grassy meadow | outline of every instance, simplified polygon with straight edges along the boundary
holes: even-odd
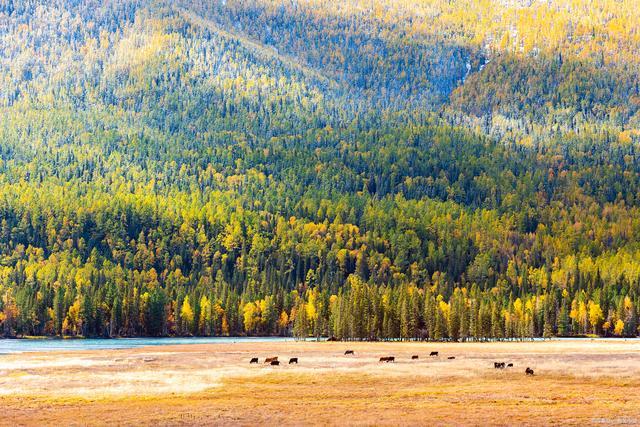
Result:
[[[486,343],[361,343],[297,342],[166,346],[119,350],[32,353],[0,356],[0,425],[182,425],[195,424],[254,425],[258,424],[299,425],[317,424],[328,425],[407,425],[558,424],[583,425],[639,424],[640,417],[640,342],[636,340],[565,341]],[[278,367],[263,364],[264,357],[278,356],[284,363]],[[513,363],[513,368],[495,370],[494,361]],[[379,356],[396,356],[396,363],[379,363]],[[299,357],[299,365],[288,365],[288,357]],[[250,357],[259,357],[261,364],[249,365]],[[535,370],[535,376],[525,376],[527,366]],[[345,349],[354,350],[355,356],[344,356]],[[439,351],[439,357],[429,357],[430,351]]]

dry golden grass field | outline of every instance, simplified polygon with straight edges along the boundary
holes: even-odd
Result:
[[[509,343],[363,343],[305,342],[240,343],[151,347],[134,349],[30,353],[0,356],[0,424],[5,425],[307,425],[553,425],[640,425],[640,341],[592,341],[586,340]],[[278,356],[284,365],[268,366],[261,363],[268,356]],[[493,361],[513,362],[514,367],[502,370],[493,369]],[[396,356],[396,363],[379,363],[379,356]],[[288,357],[299,357],[299,365],[287,365]],[[525,367],[534,368],[535,376],[525,376]],[[253,356],[260,358],[260,365],[249,365]],[[355,356],[344,356],[345,349],[355,350]],[[439,357],[429,357],[430,351],[439,351]],[[415,353],[420,360],[410,360]]]

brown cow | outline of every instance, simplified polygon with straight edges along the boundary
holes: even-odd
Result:
[[[272,357],[270,358],[266,358],[264,363],[266,364],[276,361],[278,361],[278,357]]]
[[[296,357],[294,358],[290,358],[289,360],[289,364],[294,364],[292,363],[298,364],[298,358]]]
[[[253,357],[250,361],[250,364],[254,364],[255,362],[255,364],[259,363],[259,360],[256,356],[254,359]]]
[[[528,376],[532,376],[534,375],[534,371],[531,368],[527,367],[525,371],[526,375]]]
[[[380,357],[379,362],[385,362],[387,363],[391,362],[395,362],[395,358],[394,356],[390,356],[388,357]]]

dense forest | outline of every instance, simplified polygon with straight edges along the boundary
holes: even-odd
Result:
[[[331,336],[340,339],[499,339],[583,335],[638,336],[640,323],[640,152],[640,12],[634,0],[493,1],[299,0],[106,0],[0,0],[0,336],[57,335],[89,337],[255,335]]]

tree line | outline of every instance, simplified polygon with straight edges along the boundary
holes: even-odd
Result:
[[[349,275],[345,284],[335,295],[317,284],[311,269],[304,284],[289,292],[279,288],[274,294],[266,294],[264,288],[234,292],[219,274],[213,283],[200,283],[192,289],[175,286],[160,287],[147,277],[121,278],[125,281],[118,286],[101,283],[80,290],[57,284],[50,287],[38,286],[37,279],[31,279],[26,287],[3,293],[0,330],[4,336],[45,335],[100,337],[154,336],[262,336],[331,337],[344,340],[440,340],[463,341],[544,338],[559,336],[638,336],[639,314],[638,284],[622,280],[614,286],[603,286],[598,275],[594,277],[579,275],[564,287],[551,286],[543,289],[520,290],[518,294],[503,288],[483,289],[477,285],[453,288],[448,298],[442,296],[446,287],[437,275],[426,285],[377,286],[366,282],[358,275]],[[30,295],[28,288],[39,287],[36,295]]]

